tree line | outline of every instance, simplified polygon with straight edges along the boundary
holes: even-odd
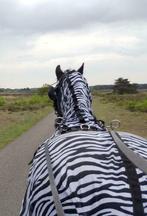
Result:
[[[137,93],[139,89],[140,90],[147,90],[147,84],[143,84],[131,83],[128,79],[120,77],[121,78],[116,79],[113,85],[99,85],[91,86],[91,89],[92,91],[97,90],[110,90],[114,92],[112,93],[123,94],[128,93],[126,94]]]
[[[100,85],[90,86],[90,87],[92,91],[99,90],[110,90],[117,94],[122,94],[127,93],[131,94],[132,93],[137,93],[138,90],[147,90],[147,84],[141,84],[131,83],[128,79],[120,77],[121,78],[116,79],[113,85]],[[36,94],[43,95],[47,94],[48,90],[48,88],[51,86],[48,84],[44,84],[42,87],[38,88],[26,88],[18,89],[4,88],[0,88],[0,94],[9,94],[13,93],[20,94]]]

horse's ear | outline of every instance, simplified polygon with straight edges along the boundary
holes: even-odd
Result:
[[[51,100],[55,100],[56,97],[55,88],[51,86],[49,86],[48,92],[48,96]]]
[[[84,68],[84,62],[82,65],[77,71],[81,73],[82,74],[83,74]]]
[[[64,74],[60,67],[60,66],[59,64],[56,68],[56,72],[57,80],[59,80],[62,76]]]

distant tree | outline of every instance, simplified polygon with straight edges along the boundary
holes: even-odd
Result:
[[[40,88],[38,90],[38,94],[41,95],[48,95],[48,90],[50,85],[46,84],[45,84]]]
[[[31,93],[31,89],[27,87],[28,88],[16,89],[15,88],[15,92],[21,93],[24,94],[22,93],[27,94]]]
[[[0,88],[0,93],[4,92],[4,89],[2,88]]]
[[[129,94],[133,93],[137,93],[137,86],[138,88],[137,84],[133,83],[132,85],[128,79],[120,78],[119,78],[116,80],[115,81],[113,89],[113,92],[116,93],[120,94],[129,93]]]

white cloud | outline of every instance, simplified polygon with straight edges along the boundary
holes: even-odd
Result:
[[[129,21],[146,20],[147,18],[146,8],[147,8],[147,0],[112,0],[86,0],[88,1],[82,0],[77,1],[73,0],[63,0],[55,1],[51,0],[45,1],[38,0],[37,2],[33,1],[26,1],[25,5],[23,1],[11,0],[1,0],[0,5],[0,26],[2,30],[8,30],[22,34],[42,33],[56,31],[61,31],[69,29],[71,30],[81,28],[94,23],[117,23],[121,21]]]
[[[146,38],[147,36],[147,22],[146,24],[147,15],[146,11],[147,1],[131,0],[102,0],[82,0],[76,1],[70,0],[62,0],[58,1],[50,0],[29,0],[25,1],[21,0],[0,0],[0,82],[0,87],[11,87],[40,86],[44,83],[50,82],[51,83],[55,81],[54,70],[57,64],[61,64],[63,69],[72,68],[77,69],[82,62],[86,62],[86,75],[91,84],[98,84],[113,83],[114,79],[122,75],[132,79],[132,81],[139,82],[147,82],[146,68],[147,46]]]

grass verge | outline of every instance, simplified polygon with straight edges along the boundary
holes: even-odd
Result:
[[[29,111],[31,110],[13,112],[7,111],[0,111],[0,122],[1,120],[0,129],[0,148],[1,150],[4,146],[12,141],[30,128],[41,119],[47,115],[48,113],[52,111],[52,108],[49,106],[41,109],[35,110]]]
[[[112,102],[111,100],[107,101],[107,102],[103,100],[101,96],[94,96],[93,99],[93,109],[95,114],[98,119],[101,119],[105,121],[106,125],[109,125],[111,120],[116,119],[120,120],[121,121],[121,125],[119,129],[117,130],[133,133],[137,135],[139,135],[145,138],[147,138],[147,116],[146,112],[142,112],[136,111],[132,112],[128,110],[125,109],[124,106],[117,105],[117,104]]]
[[[105,93],[96,95],[101,97],[102,101],[106,102],[106,103],[111,101],[112,102],[121,107],[125,107],[123,108],[126,109],[133,112],[133,111],[142,112],[147,112],[147,93],[145,92],[140,92],[136,94],[125,94],[121,95],[110,93]]]

